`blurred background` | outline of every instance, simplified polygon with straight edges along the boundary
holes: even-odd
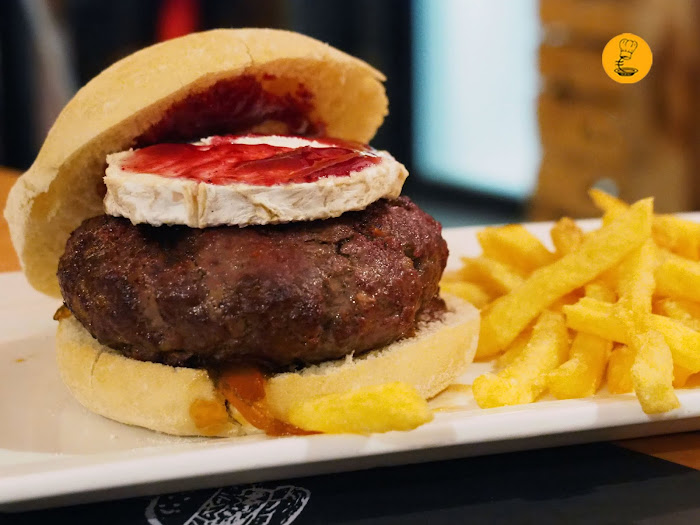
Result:
[[[700,209],[700,3],[693,0],[158,0],[4,0],[0,2],[0,165],[21,170],[28,168],[59,110],[79,87],[112,62],[144,46],[193,31],[219,27],[272,27],[301,31],[366,60],[386,74],[390,113],[372,145],[392,152],[411,172],[405,191],[447,226],[595,215],[585,192],[594,185],[629,200],[653,194],[660,212]],[[623,31],[634,33],[648,41],[655,58],[649,75],[638,84],[617,84],[607,77],[600,63],[604,43]]]

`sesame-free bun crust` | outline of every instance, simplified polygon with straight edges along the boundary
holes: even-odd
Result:
[[[127,358],[97,342],[73,316],[60,321],[57,336],[57,362],[62,379],[76,399],[88,409],[110,419],[174,435],[202,435],[202,431],[196,426],[190,414],[191,404],[198,400],[224,404],[207,373],[199,369],[179,368]],[[429,400],[454,381],[473,360],[479,333],[479,313],[472,305],[460,299],[446,296],[448,311],[442,320],[423,324],[414,336],[355,358],[349,356],[345,359],[308,367],[299,372],[274,375],[266,383],[266,399],[271,412],[284,421],[290,408],[299,402],[322,395],[343,392],[362,387],[400,381],[413,385],[422,396]],[[239,422],[240,416],[229,413],[229,421],[206,435],[231,436],[260,432],[244,422]]]
[[[163,117],[171,106],[189,95],[203,91],[218,81],[246,75],[273,76],[293,85],[300,83],[313,95],[313,108],[310,118],[325,123],[325,135],[367,143],[372,138],[387,112],[387,101],[382,83],[383,75],[363,62],[309,37],[286,31],[263,29],[224,29],[193,34],[145,48],[113,64],[84,86],[64,108],[51,129],[34,163],[11,190],[5,212],[14,245],[30,284],[43,293],[60,296],[56,275],[57,265],[68,236],[84,219],[103,213],[105,155],[130,148],[136,139]]]

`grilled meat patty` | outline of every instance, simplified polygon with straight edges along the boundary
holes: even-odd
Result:
[[[132,358],[175,366],[214,367],[230,362],[251,361],[276,369],[324,361],[376,348],[413,334],[420,315],[433,315],[444,306],[437,297],[439,281],[449,253],[438,223],[406,197],[391,201],[380,200],[362,211],[345,213],[339,218],[281,225],[195,229],[179,226],[132,225],[128,220],[105,215],[88,219],[72,233],[59,264],[58,277],[66,306],[98,341]]]

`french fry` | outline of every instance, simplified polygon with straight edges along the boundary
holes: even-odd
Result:
[[[559,298],[584,285],[623,259],[626,255],[646,241],[650,237],[652,212],[652,199],[645,199],[636,203],[623,213],[610,224],[587,236],[577,251],[568,254],[549,265],[538,269],[521,285],[508,294],[495,300],[482,318],[480,338],[477,354],[480,359],[495,355],[507,347],[528,324],[541,312]]]
[[[615,305],[596,300],[585,296],[577,304],[563,307],[567,325],[571,329],[592,334],[626,344],[630,344],[628,329],[625,325],[615,314]],[[700,372],[700,334],[676,320],[663,316],[651,314],[647,314],[643,322],[647,329],[660,332],[664,337],[671,350],[674,362],[693,373]]]
[[[684,385],[685,388],[696,388],[700,387],[700,374],[696,373],[687,378],[686,382]]]
[[[632,379],[631,370],[635,360],[635,351],[630,347],[626,345],[617,345],[613,350],[609,358],[606,378],[608,391],[613,394],[621,394],[633,392],[634,387]]]
[[[690,301],[679,299],[664,298],[654,302],[654,313],[666,316],[679,321],[696,331],[700,331],[700,304]]]
[[[288,414],[289,422],[302,429],[329,433],[350,433],[365,434],[398,430],[411,430],[433,419],[427,403],[410,384],[397,382],[362,388],[338,394],[330,394],[307,400],[293,406]]]
[[[462,258],[463,266],[461,272],[465,280],[477,283],[492,297],[497,297],[509,292],[520,286],[525,281],[522,277],[507,265],[499,261],[494,260],[484,256],[474,258]]]
[[[674,366],[672,353],[662,334],[654,330],[644,331],[649,314],[643,310],[648,307],[651,311],[651,302],[647,298],[652,293],[644,289],[649,287],[646,274],[652,271],[647,262],[646,268],[641,248],[638,254],[634,254],[627,263],[628,269],[621,283],[624,290],[625,284],[630,288],[623,293],[619,303],[614,308],[615,315],[624,325],[627,331],[626,335],[635,356],[631,371],[631,375],[634,391],[645,413],[659,413],[668,411],[680,406],[673,389],[674,373]],[[643,269],[640,286],[634,287],[629,281]],[[652,262],[654,258],[651,252],[645,257]]]
[[[673,388],[682,388],[685,386],[692,374],[690,371],[674,363],[673,370]]]
[[[588,334],[579,331],[575,337],[571,347],[569,359],[548,375],[548,387],[551,393],[559,399],[578,398],[594,395],[600,387],[612,347],[612,341]],[[612,303],[616,298],[615,293],[602,283],[598,282],[588,283],[584,288],[586,296]]]
[[[471,282],[463,281],[443,281],[440,282],[440,290],[445,293],[457,296],[469,302],[480,309],[487,305],[491,300],[491,296],[479,285]]]
[[[652,228],[653,236],[657,244],[681,256],[697,261],[700,257],[700,224],[670,215],[657,215],[654,219]]]
[[[615,292],[619,289],[620,271],[620,264],[614,266],[600,274],[596,280],[603,284],[611,290]]]
[[[688,299],[692,301],[700,301],[700,263],[695,261],[691,261],[678,256],[673,257],[669,257],[660,265],[656,271],[656,292],[658,295]]]
[[[656,261],[655,244],[650,238],[621,262],[620,277],[618,285],[619,301],[619,307],[628,311],[632,314],[631,322],[639,325],[647,314],[651,313],[652,305],[652,297],[655,287],[654,272]]]
[[[655,301],[653,308],[654,313],[662,315],[678,321],[684,324],[693,330],[700,331],[700,304],[680,299],[671,299],[667,298]],[[681,388],[685,386],[689,378],[692,374],[689,370],[677,364],[674,364],[673,378],[673,384],[674,388]]]
[[[671,351],[662,334],[655,330],[651,330],[646,332],[632,336],[632,343],[636,353],[634,364],[631,371],[634,390],[645,413],[651,414],[665,412],[678,408],[680,404],[673,388],[673,360]]]
[[[596,207],[605,213],[609,212],[613,212],[613,214],[619,214],[625,211],[629,206],[623,201],[601,190],[593,188],[588,191],[588,194]]]
[[[548,307],[549,310],[557,312],[562,312],[563,307],[567,305],[571,305],[577,303],[583,295],[579,289],[578,289],[563,296],[558,299]]]
[[[565,217],[555,223],[550,232],[551,239],[559,256],[563,256],[576,250],[583,241],[584,235],[582,231],[576,223],[571,218]]]
[[[573,220],[564,217],[555,224],[550,233],[556,252],[552,254],[523,227],[518,225],[488,228],[478,235],[485,255],[479,258],[465,260],[462,278],[477,283],[491,296],[491,301],[483,308],[480,338],[476,358],[482,360],[502,353],[496,362],[497,372],[479,376],[471,387],[477,402],[482,408],[533,402],[547,389],[558,399],[594,396],[606,376],[610,393],[635,392],[646,413],[666,412],[680,405],[673,389],[700,384],[700,225],[673,216],[653,214],[653,200],[645,199],[631,205],[598,190],[590,190],[591,199],[605,213],[600,230],[584,234]],[[566,327],[577,332],[568,352],[568,332],[552,328],[564,313]]]
[[[584,286],[585,296],[602,301],[610,303],[616,302],[617,296],[615,292],[602,281],[594,281]]]
[[[511,364],[496,374],[491,373],[482,375],[475,379],[472,386],[474,398],[480,407],[486,408],[534,402],[546,390],[546,374],[561,364],[567,356],[569,343],[563,315],[545,310],[540,316],[533,329],[532,337],[526,347],[514,360]]]
[[[613,220],[627,209],[628,205],[623,201],[603,191],[594,188],[589,190],[589,195],[594,203],[594,205],[604,212],[603,224],[607,224]]]
[[[547,377],[547,385],[550,393],[559,399],[579,398],[594,395],[601,385],[610,353],[612,349],[612,342],[596,336],[584,333],[577,333],[571,346],[569,359],[560,366],[549,373]]]
[[[514,266],[526,275],[534,270],[553,261],[555,256],[545,248],[541,241],[520,224],[512,224],[498,227],[486,227],[477,233],[477,237],[482,248],[484,255],[497,261]]]
[[[626,332],[623,339],[630,342],[629,346],[633,360],[628,373],[626,369],[620,371],[623,376],[619,379],[627,379],[624,375],[629,374],[633,389],[637,391],[638,386],[634,383],[632,371],[639,360],[645,358],[644,354],[639,352],[639,346],[636,339],[638,331],[644,330],[646,320],[652,309],[652,297],[655,287],[654,272],[657,257],[653,241],[649,238],[641,247],[635,250],[622,261],[619,268],[618,291],[620,297],[618,303],[614,305],[613,312]]]
[[[462,282],[464,276],[460,270],[450,270],[444,272],[441,279],[441,284],[447,282]],[[463,280],[468,280],[467,278]]]
[[[526,329],[520,333],[504,352],[499,356],[496,362],[497,368],[502,369],[508,366],[517,358],[527,345],[531,338],[532,334],[532,329]]]
[[[654,217],[652,225],[652,236],[658,245],[684,257],[694,260],[700,259],[700,224],[671,215],[660,214]],[[604,222],[619,214],[627,208],[627,204],[620,200],[606,193],[596,189],[590,189],[589,194],[596,206],[606,213]]]

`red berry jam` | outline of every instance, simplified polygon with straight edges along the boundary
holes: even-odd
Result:
[[[205,136],[244,133],[248,132],[261,124],[273,122],[282,125],[286,134],[306,136],[321,136],[325,134],[325,126],[323,122],[311,120],[311,114],[314,108],[312,93],[300,83],[293,92],[277,94],[265,89],[264,84],[275,80],[274,75],[266,75],[259,79],[252,75],[243,75],[232,79],[221,80],[202,92],[192,94],[170,107],[163,118],[136,139],[135,146],[142,147],[158,143],[193,141]]]
[[[263,186],[271,186],[280,184],[313,182],[321,178],[331,176],[345,176],[381,162],[381,158],[368,146],[338,139],[320,140],[324,147],[305,146],[296,148],[261,144],[239,144],[234,142],[238,137],[234,136],[212,137],[209,143],[200,145],[176,143],[155,144],[135,151],[121,163],[123,171],[153,174],[166,177],[187,179],[214,184],[244,183]]]

